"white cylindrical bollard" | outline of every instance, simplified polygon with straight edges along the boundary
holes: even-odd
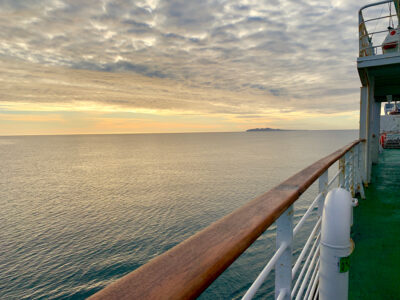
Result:
[[[322,220],[320,250],[319,290],[319,300],[344,300],[348,299],[348,281],[349,257],[354,247],[350,237],[350,229],[352,222],[352,198],[351,193],[341,188],[337,188],[332,190],[327,194],[324,206]]]

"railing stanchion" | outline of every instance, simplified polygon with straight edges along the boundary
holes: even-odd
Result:
[[[361,174],[360,161],[361,151],[360,144],[358,144],[355,149],[357,159],[356,160],[355,178],[357,186],[356,189],[356,193],[359,193],[360,191],[360,186],[362,183]]]
[[[359,173],[360,178],[362,179],[362,173],[361,175],[362,165],[362,145],[360,142],[357,146],[357,156],[358,160],[357,161],[357,165]],[[362,184],[362,182],[359,183]]]
[[[278,298],[280,294],[285,293],[283,297],[279,298],[285,300],[290,300],[291,291],[292,287],[292,252],[293,230],[293,204],[276,220],[277,229],[276,240],[276,249],[278,249],[285,244],[288,245],[286,249],[277,261],[275,265],[275,299],[279,299]]]
[[[340,187],[344,187],[345,179],[345,160],[344,156],[339,159],[339,168],[340,172],[339,177],[339,182],[338,186]]]
[[[362,199],[365,199],[365,195],[363,186],[362,169],[363,168],[362,153],[363,146],[360,142],[357,146],[358,160],[358,166],[356,170],[356,174],[357,186],[357,192],[359,192],[361,196]]]
[[[319,178],[319,193],[322,193],[322,198],[321,196],[318,205],[318,214],[320,218],[322,216],[322,214],[324,203],[325,198],[327,193],[328,187],[328,170],[326,170]]]
[[[350,156],[350,152],[347,152],[344,157],[345,162],[344,167],[345,171],[343,172],[345,173],[344,178],[344,189],[349,190],[350,188]]]
[[[355,182],[354,178],[355,180],[354,172],[355,174],[355,155],[354,146],[350,151],[350,155],[351,159],[349,162],[349,173],[350,171],[349,177],[350,175],[349,181],[350,185],[349,190],[353,198],[355,195],[355,188],[354,186]]]

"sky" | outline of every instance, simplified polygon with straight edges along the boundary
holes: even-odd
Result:
[[[360,84],[356,68],[356,57],[358,53],[358,9],[369,2],[348,0],[165,0],[106,1],[71,0],[1,0],[0,6],[0,135],[121,133],[240,131],[257,127],[268,127],[288,129],[358,129],[359,93]]]

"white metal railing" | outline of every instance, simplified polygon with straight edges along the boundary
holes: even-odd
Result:
[[[318,194],[295,226],[293,220],[293,205],[288,208],[276,221],[276,251],[272,257],[245,294],[242,299],[245,300],[252,299],[267,277],[274,268],[275,270],[275,299],[280,299],[284,300],[293,299],[318,299],[319,258],[322,216],[322,212],[325,198],[328,192],[336,186],[344,188],[351,193],[353,197],[359,193],[363,199],[365,197],[362,182],[362,142],[354,146],[339,159],[338,169],[330,180],[328,175],[329,169],[324,172],[318,179]],[[293,264],[293,241],[309,218],[315,212],[317,212],[317,218],[312,230],[305,243],[296,261]]]
[[[389,27],[381,24],[381,20],[389,20],[389,23],[393,24],[392,28],[396,29],[398,25],[394,25],[393,19],[397,19],[398,24],[398,15],[396,12],[396,6],[398,6],[399,0],[387,0],[363,6],[359,11],[359,57],[371,56],[383,54],[383,42],[386,36],[389,32]],[[400,32],[395,32],[398,39],[396,49],[400,53]],[[375,10],[371,12],[376,16],[372,17],[365,16],[367,9]],[[377,17],[376,14],[380,14]]]
[[[337,285],[327,285],[335,292],[340,283],[348,283],[347,278],[331,272],[326,273],[327,267],[327,255],[336,242],[328,239],[327,231],[328,217],[336,221],[337,210],[339,215],[347,214],[348,226],[341,221],[347,231],[338,233],[339,236],[349,235],[351,216],[349,211],[353,195],[359,193],[363,196],[361,176],[365,182],[365,155],[366,147],[365,140],[356,140],[295,174],[280,184],[224,217],[163,254],[101,290],[90,298],[94,300],[113,299],[131,299],[154,298],[185,299],[197,297],[266,230],[276,221],[276,251],[243,298],[250,299],[254,296],[272,270],[275,269],[275,299],[313,299],[327,292],[326,280],[322,280],[328,273],[329,281],[337,279]],[[318,194],[297,223],[293,220],[294,204],[311,185],[318,182]],[[334,172],[331,180],[328,171],[338,161],[339,170]],[[299,255],[292,249],[305,240]],[[308,233],[309,225],[313,228],[308,238],[304,238]],[[338,185],[353,193],[333,187]],[[343,194],[335,199],[333,194]],[[346,243],[346,256],[349,248]],[[332,207],[329,211],[324,205]],[[320,218],[324,213],[324,219]]]

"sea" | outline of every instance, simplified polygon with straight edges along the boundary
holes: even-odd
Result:
[[[0,299],[84,299],[126,274],[134,270],[224,216],[321,158],[356,139],[359,133],[354,130],[337,131],[295,131],[216,133],[148,134],[35,136],[0,136]],[[201,295],[198,299],[240,299],[273,254],[275,247],[275,228],[273,225]],[[315,184],[295,203],[295,221],[304,212],[317,193]],[[257,299],[273,299],[273,274],[270,275],[257,295]],[[299,254],[307,233],[302,233],[295,242],[295,255]],[[312,225],[306,223],[305,230],[310,230]]]

